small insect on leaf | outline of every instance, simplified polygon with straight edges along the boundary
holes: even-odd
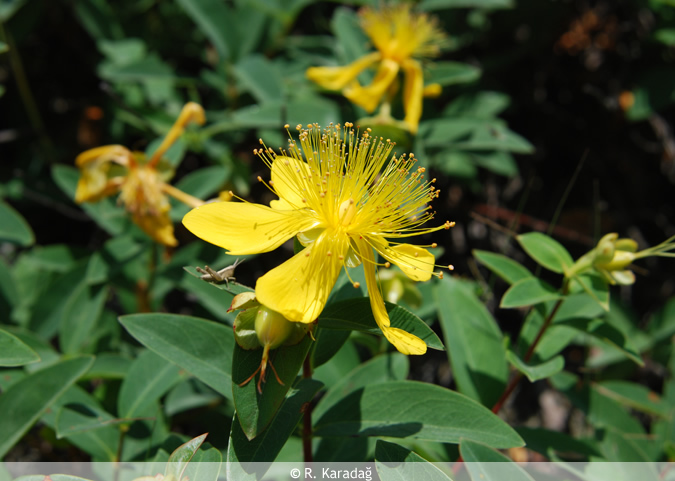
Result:
[[[229,281],[235,281],[234,273],[236,268],[241,262],[238,258],[233,264],[217,271],[216,271],[207,265],[202,268],[196,266],[196,270],[201,274],[200,278],[205,281],[218,284],[224,282],[229,286]]]

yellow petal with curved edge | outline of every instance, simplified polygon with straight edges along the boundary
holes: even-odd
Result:
[[[227,249],[229,254],[238,255],[261,253],[270,251],[275,249],[301,231],[307,229],[314,224],[315,220],[303,211],[278,211],[263,205],[238,202],[217,202],[203,205],[192,210],[183,218],[183,223],[192,233],[206,241]]]
[[[343,88],[358,76],[363,71],[381,58],[380,53],[376,52],[361,57],[347,66],[337,67],[311,67],[306,72],[307,78],[324,88],[330,90],[339,90]]]
[[[131,153],[128,149],[120,145],[109,145],[88,150],[78,155],[75,161],[76,167],[82,167],[92,162],[100,165],[101,164],[109,162],[114,162],[124,166],[128,166]]]
[[[636,280],[635,276],[633,272],[629,270],[625,270],[621,271],[613,271],[608,273],[614,281],[619,285],[630,285],[634,284]]]
[[[403,244],[388,248],[383,256],[396,265],[411,279],[415,281],[428,281],[432,275],[435,262],[435,256],[425,249],[411,244]]]
[[[137,213],[132,215],[133,221],[147,234],[154,240],[161,244],[172,247],[179,245],[175,237],[173,224],[170,219],[168,210],[156,215],[148,213],[141,214]]]
[[[433,273],[433,269],[435,264],[435,257],[426,249],[410,244],[403,244],[390,246],[386,240],[382,239],[373,239],[371,242],[378,253],[387,260],[397,266],[411,279],[415,281],[426,281],[430,279]]]
[[[302,201],[304,196],[303,191],[305,184],[309,181],[311,174],[308,164],[292,157],[279,156],[274,159],[271,169],[271,174],[272,186],[282,202],[276,204],[273,208],[281,208],[289,205],[296,209],[304,208],[305,206]]]
[[[436,83],[432,83],[425,86],[423,90],[423,97],[428,98],[435,98],[441,95],[442,91],[442,87],[440,84]]]
[[[424,85],[422,69],[420,63],[415,60],[409,59],[403,63],[404,79],[403,102],[405,114],[404,121],[409,125],[411,133],[416,133],[418,129],[419,123],[422,113],[422,103],[424,92]]]
[[[378,325],[389,342],[395,346],[402,353],[408,355],[413,354],[417,355],[425,353],[427,348],[426,344],[423,340],[412,334],[397,328],[390,327],[390,320],[379,288],[377,282],[375,271],[375,258],[371,247],[364,239],[354,239],[354,243],[357,250],[363,261],[364,269],[369,297],[372,311]]]
[[[116,192],[125,178],[115,178],[111,179],[110,164],[115,163],[128,167],[131,159],[131,151],[120,145],[109,145],[85,151],[76,158],[75,163],[80,169],[80,176],[76,190],[75,199],[76,203],[91,202],[96,202]]]
[[[280,313],[291,321],[309,323],[317,319],[323,309],[342,267],[339,257],[346,255],[349,245],[347,236],[327,229],[310,245],[290,259],[257,280],[255,292],[260,303]]]
[[[399,69],[399,63],[389,59],[385,59],[381,62],[375,77],[370,85],[363,87],[356,82],[351,86],[347,87],[343,92],[344,96],[352,102],[362,107],[370,113],[379,105],[384,94],[395,79]]]
[[[158,148],[154,152],[148,162],[149,165],[156,165],[160,159],[179,137],[183,134],[186,125],[193,122],[202,125],[205,123],[205,114],[203,108],[198,104],[194,102],[189,102],[184,105],[178,118],[169,131]]]
[[[385,337],[388,341],[396,347],[398,351],[406,355],[421,355],[426,353],[427,349],[427,345],[422,339],[401,329],[390,327],[382,330]]]

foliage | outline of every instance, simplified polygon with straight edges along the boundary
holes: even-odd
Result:
[[[381,479],[406,479],[386,463],[479,461],[542,460],[662,461],[675,459],[675,292],[670,274],[673,254],[672,183],[675,178],[672,127],[666,119],[673,108],[672,63],[675,11],[671,1],[627,2],[625,8],[541,12],[535,1],[421,0],[414,5],[446,31],[447,40],[436,58],[418,59],[425,86],[440,84],[437,98],[424,100],[419,130],[402,121],[412,108],[404,74],[389,80],[375,115],[337,92],[319,87],[305,76],[308,68],[348,66],[373,50],[360,26],[359,6],[378,2],[155,0],[131,2],[13,0],[0,4],[0,102],[4,113],[0,133],[12,166],[0,178],[0,459],[19,460],[35,438],[48,441],[56,457],[109,461],[169,461],[163,479],[217,479],[220,473],[198,463],[228,461],[228,475],[242,474],[249,462],[296,461],[376,461]],[[280,243],[276,255],[263,248],[234,256],[190,234],[180,223],[190,209],[210,202],[280,203],[262,180],[268,170],[253,149],[289,145],[286,131],[311,124],[344,124],[351,120],[370,135],[397,142],[393,152],[399,159],[413,151],[427,177],[437,177],[428,217],[458,221],[449,232],[425,227],[426,248],[413,251],[444,267],[444,273],[419,284],[404,262],[401,271],[361,252],[364,240],[333,282],[316,322],[297,328],[262,331],[254,290],[258,279],[309,244],[304,227],[294,245]],[[613,128],[612,142],[642,136],[662,147],[657,155],[631,145],[617,168],[590,155],[576,164],[587,139],[547,132],[546,119],[527,117],[537,91],[522,93],[527,61],[549,57],[557,54],[555,68],[577,61],[586,91],[609,89],[592,66],[609,75],[617,63],[634,72],[593,108],[599,137]],[[389,329],[407,333],[430,349],[424,356],[403,356],[381,334]],[[92,202],[76,203],[83,176],[74,161],[85,150],[83,164],[96,164],[90,180],[116,189],[97,190]],[[147,158],[155,196],[123,197]],[[620,38],[617,15],[637,22],[639,11],[652,19],[650,30]],[[586,227],[600,201],[586,197],[599,177],[607,222]],[[549,393],[568,407],[556,420],[550,420],[537,394]],[[179,119],[186,104],[206,111],[200,127]],[[578,157],[558,163],[557,142],[576,145]],[[162,227],[172,229],[168,241],[157,240],[153,206],[162,211]],[[359,85],[378,86],[375,69],[357,71]],[[472,466],[471,479],[499,479],[499,473]],[[628,43],[643,51],[641,58],[618,58]],[[452,477],[429,464],[425,476],[439,480]],[[371,278],[372,262],[379,262],[380,287]],[[375,173],[360,185],[365,193],[380,177]],[[514,463],[511,477],[529,479]]]

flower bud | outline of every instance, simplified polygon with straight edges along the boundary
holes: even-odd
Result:
[[[264,306],[259,307],[255,321],[255,330],[259,341],[262,346],[269,346],[270,349],[274,349],[280,346],[293,334],[295,323],[287,320],[283,315]]]

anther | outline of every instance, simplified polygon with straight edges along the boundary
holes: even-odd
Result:
[[[332,256],[332,253],[329,251],[328,250],[326,254],[328,257]]]
[[[448,270],[452,270],[450,271],[454,270],[454,266],[452,265],[448,265]]]
[[[437,247],[437,243],[432,243],[431,246],[432,248],[436,248]]]
[[[391,266],[390,262],[385,262],[384,266],[386,267],[384,268],[390,268]]]
[[[358,282],[354,282],[353,284],[354,288],[358,288],[360,287],[360,283]]]
[[[287,129],[291,126],[289,124],[285,124],[284,127],[286,129]]]
[[[260,182],[264,181],[263,180],[261,176],[257,176],[257,180]]]

